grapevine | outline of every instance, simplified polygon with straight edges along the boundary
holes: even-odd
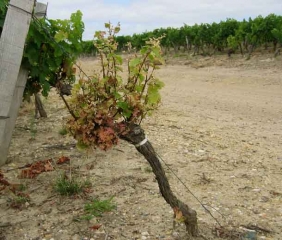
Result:
[[[94,45],[98,51],[101,69],[101,71],[96,73],[91,79],[87,78],[82,78],[74,85],[70,105],[73,115],[68,122],[68,128],[78,142],[78,145],[85,147],[98,147],[101,149],[106,150],[118,143],[119,136],[125,133],[127,125],[134,124],[140,124],[143,118],[157,108],[160,102],[161,98],[159,91],[164,85],[155,75],[155,70],[159,68],[157,64],[163,62],[161,54],[160,42],[161,38],[153,38],[147,41],[145,46],[141,48],[138,54],[131,56],[126,64],[123,64],[123,58],[116,53],[118,46],[114,36],[121,30],[119,25],[115,27],[108,23],[104,25],[108,31],[99,31],[95,33]],[[122,74],[125,67],[128,73],[127,77],[123,79]]]
[[[72,14],[69,20],[61,20],[35,19],[32,21],[27,38],[23,59],[23,66],[29,70],[29,75],[25,90],[25,98],[42,91],[43,96],[47,96],[51,87],[55,87],[59,88],[63,82],[73,83],[75,79],[75,73],[72,67],[74,63],[81,51],[82,34],[84,30],[84,25],[82,21],[82,13],[78,11]]]

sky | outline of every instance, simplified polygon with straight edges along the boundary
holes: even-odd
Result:
[[[47,17],[50,19],[66,19],[70,17],[71,13],[75,12],[79,9],[83,14],[83,20],[85,24],[85,31],[83,37],[84,40],[92,40],[95,32],[99,30],[104,30],[104,23],[110,22],[115,26],[119,21],[121,25],[121,31],[119,35],[131,35],[135,33],[140,33],[153,30],[157,28],[165,27],[181,27],[185,24],[190,25],[205,23],[219,22],[228,18],[234,18],[241,21],[250,17],[254,18],[259,15],[266,16],[271,13],[282,15],[282,0],[192,0],[103,0],[38,0],[38,2],[44,3],[48,3]]]

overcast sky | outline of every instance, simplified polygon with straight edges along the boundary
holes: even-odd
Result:
[[[140,33],[162,27],[181,27],[184,23],[191,25],[198,23],[207,23],[218,22],[227,18],[234,18],[241,21],[244,18],[255,17],[259,15],[265,16],[273,12],[278,15],[282,15],[282,0],[192,0],[103,0],[38,0],[38,2],[48,3],[47,17],[50,19],[62,19],[69,18],[71,13],[77,10],[81,10],[83,14],[83,20],[85,24],[84,40],[89,40],[93,39],[94,32],[98,30],[104,30],[104,23],[110,21],[114,24],[121,22],[121,31],[120,35],[131,35],[134,33]]]

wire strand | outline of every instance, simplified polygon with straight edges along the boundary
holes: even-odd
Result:
[[[166,162],[166,161],[163,160],[159,154],[155,152],[151,152],[152,154],[156,154],[156,155],[160,161],[162,161],[169,170],[177,179],[185,188],[200,204],[209,214],[217,223],[221,228],[222,226],[219,221],[211,212],[207,207],[205,207],[209,205],[202,203],[198,197],[190,190],[184,182],[172,169]],[[222,215],[221,212],[220,214]]]
[[[8,6],[10,6],[22,11],[30,15],[33,15],[32,12],[30,12],[22,8],[9,3],[8,2]]]

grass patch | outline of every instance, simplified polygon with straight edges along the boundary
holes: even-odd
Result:
[[[32,139],[34,140],[36,136],[37,132],[36,120],[34,116],[31,114],[31,116],[29,126],[30,131],[31,135],[31,139]]]
[[[26,195],[27,196],[23,195],[17,195],[11,200],[10,207],[16,209],[20,209],[28,202],[30,202],[30,198]]]
[[[65,127],[61,127],[63,128],[59,130],[59,134],[63,136],[67,135],[68,133],[67,128]]]
[[[85,205],[84,209],[86,213],[86,215],[81,217],[83,218],[81,219],[85,219],[89,220],[93,217],[101,217],[105,212],[109,212],[116,208],[116,204],[114,203],[113,202],[113,197],[111,197],[111,198],[103,200],[95,199],[93,200],[89,203]]]
[[[153,172],[151,167],[149,166],[148,166],[144,168],[144,172],[147,173],[152,173]]]
[[[23,191],[27,190],[28,186],[27,188],[27,185],[23,184],[21,184],[19,185],[17,190],[22,192]]]
[[[17,196],[12,200],[16,203],[19,204],[23,204],[30,201],[31,200],[27,197],[23,196]]]
[[[74,178],[70,179],[69,179],[65,175],[61,176],[56,180],[54,188],[56,192],[63,196],[69,196],[81,193],[85,187],[87,187],[91,186],[91,183],[88,181],[81,182]]]

